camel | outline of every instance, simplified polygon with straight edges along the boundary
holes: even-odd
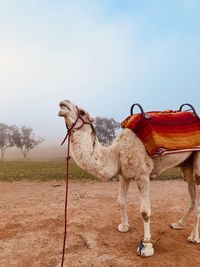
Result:
[[[191,233],[188,238],[188,241],[194,243],[200,243],[198,225],[199,227],[200,207],[200,152],[183,152],[150,158],[147,153],[143,144],[131,129],[123,129],[117,136],[111,145],[107,147],[103,146],[97,139],[95,130],[93,124],[94,120],[90,116],[85,110],[79,108],[68,100],[60,101],[60,110],[58,115],[64,118],[66,126],[70,132],[70,149],[71,155],[77,165],[86,171],[102,180],[108,180],[114,176],[119,174],[119,193],[118,202],[120,207],[121,221],[117,228],[119,232],[127,232],[129,228],[128,218],[126,209],[127,195],[129,184],[131,179],[135,180],[140,193],[140,198],[141,204],[140,211],[144,227],[144,236],[137,250],[138,255],[145,257],[154,255],[153,241],[151,240],[150,223],[151,212],[149,190],[150,177],[154,177],[168,169],[177,166],[181,168],[184,179],[188,183],[189,201],[189,205],[184,215],[176,222],[170,224],[171,228],[177,230],[182,229],[190,213],[195,209],[196,211],[196,219]]]

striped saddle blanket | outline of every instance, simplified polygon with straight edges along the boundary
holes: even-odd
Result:
[[[131,115],[126,118],[121,124],[122,128],[128,128],[132,129],[135,133],[142,141],[147,151],[150,156],[155,156],[186,151],[191,151],[200,150],[200,119],[197,114],[192,112],[186,111],[176,111],[169,110],[165,111],[161,111],[142,113]]]

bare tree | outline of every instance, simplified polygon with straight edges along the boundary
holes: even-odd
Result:
[[[96,117],[94,125],[95,129],[97,133],[97,137],[98,139],[101,143],[106,145],[111,143],[114,138],[115,138],[117,130],[120,128],[120,124],[117,122],[112,118],[108,119],[109,118]]]
[[[13,131],[13,138],[14,144],[18,147],[16,148],[20,148],[25,160],[27,157],[27,155],[29,151],[39,144],[44,141],[44,139],[40,137],[38,138],[36,138],[33,132],[33,129],[25,126],[24,126],[20,128],[20,129],[16,127]]]
[[[1,160],[3,160],[5,155],[5,152],[8,147],[10,147],[14,146],[14,143],[12,137],[12,130],[14,126],[9,126],[3,123],[0,123],[0,144],[1,156]]]

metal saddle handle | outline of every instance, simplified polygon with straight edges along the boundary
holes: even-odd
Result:
[[[133,110],[136,105],[140,110],[140,111],[144,118],[148,118],[147,119],[151,117],[146,113],[144,111],[142,107],[139,103],[136,103],[132,105],[130,110],[130,114],[133,115]]]
[[[148,118],[146,119],[150,118],[150,115],[144,112],[143,108],[142,107],[139,103],[136,103],[132,105],[130,110],[130,114],[133,115],[133,110],[136,105],[140,110],[140,111],[144,118]],[[181,105],[179,109],[179,111],[182,111],[182,108],[185,106],[189,106],[190,108],[185,111],[187,111],[192,110],[193,114],[198,117],[198,115],[195,109],[192,105],[188,103],[185,103]]]
[[[194,108],[191,104],[187,103],[183,104],[182,104],[179,109],[179,111],[182,111],[182,109],[184,106],[188,106],[191,107],[187,110],[186,111],[192,110],[195,116],[196,114],[197,118],[198,116],[195,109]]]

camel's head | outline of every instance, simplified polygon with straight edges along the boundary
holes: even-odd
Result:
[[[64,117],[66,125],[69,127],[74,123],[76,122],[78,116],[84,120],[84,122],[92,124],[94,120],[90,117],[88,113],[81,108],[79,108],[73,104],[73,103],[68,100],[63,100],[65,101],[61,101],[59,105],[60,106],[60,110],[58,114],[60,116]],[[77,121],[77,127],[80,122],[81,124],[81,119],[79,123],[79,121]]]

